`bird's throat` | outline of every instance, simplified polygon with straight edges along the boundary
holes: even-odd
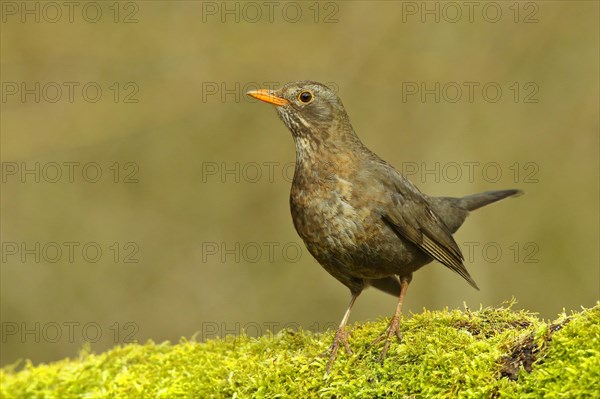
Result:
[[[360,156],[363,152],[352,151],[358,146],[365,148],[359,141],[350,145],[343,141],[334,141],[330,140],[320,141],[314,140],[310,137],[294,136],[296,152],[296,164],[294,176],[294,182],[301,181],[306,185],[330,186],[331,182],[336,182],[339,178],[345,179],[351,171],[359,167],[363,160]]]

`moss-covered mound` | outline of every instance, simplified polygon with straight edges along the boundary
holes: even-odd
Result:
[[[401,325],[403,340],[393,342],[383,365],[376,361],[381,347],[370,347],[370,343],[387,327],[385,321],[354,325],[349,341],[355,354],[349,355],[341,352],[329,375],[324,375],[327,358],[318,356],[332,343],[333,331],[325,334],[291,331],[259,338],[233,337],[201,343],[184,340],[177,345],[148,343],[125,345],[101,354],[82,353],[77,359],[36,366],[27,363],[20,372],[8,367],[1,371],[1,398],[97,398],[104,397],[127,398],[167,398],[184,397],[207,398],[234,397],[297,398],[320,397],[328,398],[375,397],[574,398],[598,397],[600,389],[600,305],[569,316],[564,314],[550,324],[524,312],[514,312],[507,308],[460,311],[426,312],[405,317]]]

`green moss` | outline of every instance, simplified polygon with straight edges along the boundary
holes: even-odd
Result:
[[[185,340],[175,345],[167,343],[129,344],[97,355],[83,350],[79,358],[37,366],[27,363],[19,372],[8,366],[1,370],[1,398],[61,398],[82,397],[89,398],[112,397],[126,398],[223,397],[291,398],[316,397],[443,397],[476,398],[503,397],[513,398],[598,397],[600,376],[600,305],[569,316],[563,314],[552,325],[538,319],[534,315],[505,308],[462,312],[458,311],[424,312],[404,319],[401,326],[403,340],[393,342],[384,364],[376,363],[380,347],[370,347],[370,343],[387,327],[385,321],[353,325],[350,341],[354,354],[341,353],[328,376],[324,374],[327,358],[317,356],[327,349],[334,333],[321,334],[286,331],[262,338],[233,337],[201,343]]]

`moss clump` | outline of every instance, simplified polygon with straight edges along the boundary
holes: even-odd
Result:
[[[380,347],[370,347],[370,343],[387,327],[385,321],[354,325],[351,336],[352,355],[341,353],[328,376],[324,374],[327,358],[317,356],[329,347],[333,332],[324,334],[284,331],[276,335],[257,338],[233,337],[201,343],[185,340],[175,345],[167,343],[129,344],[98,355],[84,351],[76,359],[35,366],[28,362],[20,372],[8,367],[1,370],[0,397],[5,398],[90,398],[113,397],[125,398],[226,397],[290,398],[319,397],[444,397],[475,398],[506,397],[511,398],[598,397],[600,376],[600,305],[569,316],[563,314],[551,325],[526,312],[514,312],[508,308],[459,311],[424,312],[404,319],[401,326],[403,340],[393,343],[383,364],[377,363]]]

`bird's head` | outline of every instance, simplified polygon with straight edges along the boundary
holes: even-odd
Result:
[[[300,81],[286,84],[277,90],[270,90],[266,89],[249,91],[247,94],[262,101],[275,105],[277,112],[296,140],[300,138],[318,142],[325,142],[331,139],[338,139],[348,135],[355,136],[344,108],[341,101],[332,89],[320,83],[312,81]]]

